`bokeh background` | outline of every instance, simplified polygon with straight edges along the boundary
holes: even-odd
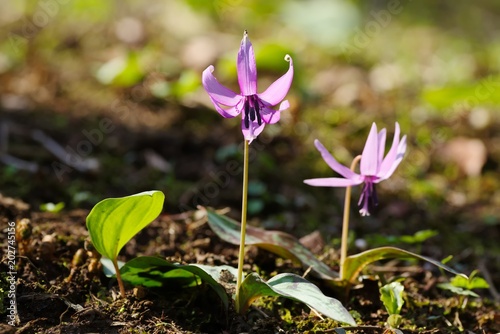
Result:
[[[372,122],[387,129],[391,141],[395,122],[399,122],[409,144],[406,156],[393,177],[377,185],[380,203],[371,217],[361,218],[352,207],[353,244],[360,248],[397,243],[438,259],[453,255],[453,264],[467,271],[477,268],[490,273],[498,283],[499,272],[500,204],[500,2],[494,0],[437,2],[428,0],[354,1],[343,0],[275,1],[254,0],[176,1],[21,0],[0,2],[0,193],[5,197],[16,197],[29,204],[32,210],[87,209],[103,198],[153,189],[164,190],[167,200],[164,212],[174,214],[205,205],[220,208],[228,206],[238,218],[241,194],[241,172],[231,172],[241,166],[241,133],[239,120],[221,118],[214,110],[201,85],[201,72],[211,64],[219,81],[237,90],[235,59],[243,32],[246,28],[256,51],[260,92],[287,70],[286,53],[294,58],[295,79],[287,97],[291,105],[279,124],[267,127],[263,135],[252,144],[250,176],[250,216],[252,224],[288,231],[299,237],[319,229],[327,244],[338,245],[344,189],[312,188],[302,184],[305,178],[335,176],[314,148],[313,141],[317,137],[344,165],[360,154]],[[356,203],[360,188],[352,193]],[[54,207],[46,203],[64,203]]]

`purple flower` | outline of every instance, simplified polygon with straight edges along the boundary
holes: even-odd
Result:
[[[287,54],[284,59],[289,62],[289,70],[281,77],[273,83],[262,93],[257,94],[257,71],[253,47],[245,30],[237,58],[237,66],[238,80],[241,92],[239,95],[219,83],[212,73],[215,68],[211,65],[205,69],[202,76],[202,83],[217,111],[225,118],[232,118],[242,113],[242,131],[245,139],[250,142],[254,139],[263,131],[265,124],[273,124],[279,121],[280,117],[280,112],[289,108],[289,104],[287,100],[283,101],[280,105],[279,109],[275,110],[271,108],[281,102],[288,92],[293,78],[293,63],[292,58]]]
[[[396,123],[394,137],[392,145],[384,159],[386,135],[386,128],[382,129],[378,134],[375,122],[373,124],[361,156],[360,167],[360,174],[355,173],[345,166],[341,165],[326,149],[317,139],[314,144],[329,167],[345,178],[321,178],[304,180],[305,183],[312,186],[343,187],[357,185],[364,183],[360,199],[358,204],[361,208],[359,213],[363,216],[369,215],[369,207],[379,204],[378,203],[375,187],[375,184],[390,177],[393,173],[401,161],[406,150],[406,135],[400,139],[400,128],[398,123]]]

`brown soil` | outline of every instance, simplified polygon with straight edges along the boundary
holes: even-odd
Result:
[[[323,319],[301,304],[279,298],[261,298],[246,315],[239,316],[231,307],[227,315],[218,297],[203,285],[184,291],[167,287],[160,289],[128,288],[126,299],[119,298],[115,281],[104,276],[95,257],[84,249],[89,236],[85,227],[86,210],[76,210],[60,214],[42,213],[30,210],[23,202],[3,197],[0,206],[3,227],[9,221],[17,221],[17,299],[19,322],[16,328],[3,325],[4,333],[281,333],[333,333],[340,324],[328,319]],[[437,272],[428,270],[419,265],[402,268],[400,262],[388,262],[376,269],[385,272],[381,277],[386,279],[396,276],[405,277],[406,302],[403,313],[403,333],[458,333],[460,329],[475,333],[497,333],[500,329],[500,312],[486,295],[479,299],[471,299],[464,309],[460,309],[458,297],[444,292],[435,286],[445,278]],[[212,232],[204,221],[196,219],[191,212],[175,216],[162,215],[132,240],[121,252],[121,260],[127,260],[139,255],[156,255],[178,262],[237,266],[237,247],[223,242]],[[378,296],[378,281],[367,276],[361,285],[355,288],[344,302],[346,307],[354,312],[361,327],[350,331],[354,333],[382,333],[387,316]],[[246,255],[247,270],[257,271],[267,278],[277,272],[303,273],[302,269],[263,250],[249,248]],[[328,264],[335,266],[338,255],[329,247],[320,254]],[[1,249],[6,249],[6,233],[2,233],[0,240]],[[328,294],[341,298],[319,282],[315,282]],[[8,272],[3,259],[0,273]]]

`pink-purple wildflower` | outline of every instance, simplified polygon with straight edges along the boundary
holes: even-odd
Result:
[[[212,73],[215,67],[211,65],[203,72],[202,79],[202,83],[217,111],[225,118],[231,118],[242,114],[242,121],[241,125],[243,134],[245,139],[250,142],[254,139],[263,131],[265,124],[273,124],[279,121],[280,117],[280,112],[289,108],[289,104],[287,100],[283,101],[290,88],[293,77],[293,63],[292,58],[287,54],[284,59],[289,62],[289,68],[287,72],[273,83],[262,93],[257,93],[257,69],[253,47],[245,30],[237,58],[237,71],[239,84],[241,93],[239,94],[220,84]],[[280,106],[278,110],[271,109],[281,102]]]
[[[320,178],[303,180],[305,183],[312,186],[337,187],[344,187],[364,184],[358,204],[360,207],[360,215],[365,216],[370,215],[369,208],[378,204],[375,184],[380,182],[388,178],[392,175],[402,159],[406,150],[406,135],[400,139],[400,128],[398,123],[396,123],[394,137],[392,145],[384,159],[384,155],[386,138],[386,128],[377,133],[377,128],[374,122],[371,129],[361,156],[360,165],[360,174],[358,174],[338,162],[317,139],[314,141],[316,147],[321,154],[325,162],[335,171],[343,177]]]

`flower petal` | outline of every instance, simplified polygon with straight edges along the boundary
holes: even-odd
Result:
[[[241,95],[234,92],[228,88],[219,83],[215,77],[212,73],[214,71],[214,67],[211,65],[203,71],[202,78],[202,84],[212,100],[222,105],[233,107],[242,99]]]
[[[261,116],[263,121],[267,124],[273,124],[277,123],[280,119],[280,110],[274,110],[270,108],[266,107],[261,110]]]
[[[245,115],[246,114],[242,113],[242,119],[241,126],[243,135],[245,139],[249,141],[250,144],[264,129],[266,123],[262,121],[260,126],[257,121],[257,120],[253,121],[249,120],[249,126],[250,127],[246,128],[245,123]]]
[[[381,179],[386,179],[391,176],[397,166],[400,162],[403,156],[406,149],[406,137],[404,140],[403,147],[400,147],[400,142],[399,138],[400,134],[400,126],[396,121],[395,125],[395,129],[393,141],[392,145],[389,151],[384,159],[383,159],[378,175]],[[402,149],[404,150],[401,153],[400,150]]]
[[[289,68],[287,72],[273,83],[262,93],[258,94],[259,98],[271,105],[274,106],[283,100],[290,88],[292,81],[294,72],[293,65],[293,60],[289,55],[285,55],[285,60],[289,62]]]
[[[373,123],[368,137],[363,150],[360,165],[360,170],[362,175],[366,175],[371,176],[377,175],[379,164],[378,158],[379,156],[378,151],[379,147],[376,123]]]
[[[243,38],[240,47],[237,58],[237,64],[238,80],[241,92],[241,94],[247,96],[257,94],[257,71],[255,57],[253,47],[248,37],[247,31],[245,30]]]
[[[383,175],[382,173],[378,182],[386,179],[390,177],[403,159],[406,149],[407,144],[406,143],[406,135],[403,137],[399,143],[396,156],[394,160],[387,170]]]
[[[344,177],[348,179],[356,179],[360,176],[359,175],[355,173],[345,166],[339,163],[328,151],[321,143],[317,138],[314,142],[314,143],[318,151],[321,153],[322,157],[329,167]]]
[[[345,187],[349,186],[358,185],[362,183],[362,179],[361,178],[357,179],[352,179],[338,178],[335,177],[331,178],[323,178],[307,179],[303,181],[305,183],[311,186],[328,187]]]
[[[386,135],[386,130],[385,128],[381,130],[378,135],[378,145],[379,143],[378,150],[378,165],[380,166],[383,160],[384,156],[385,149]]]
[[[241,109],[236,107],[224,108],[216,101],[213,98],[209,96],[217,112],[219,112],[219,114],[225,118],[232,118],[236,116],[240,113]]]

